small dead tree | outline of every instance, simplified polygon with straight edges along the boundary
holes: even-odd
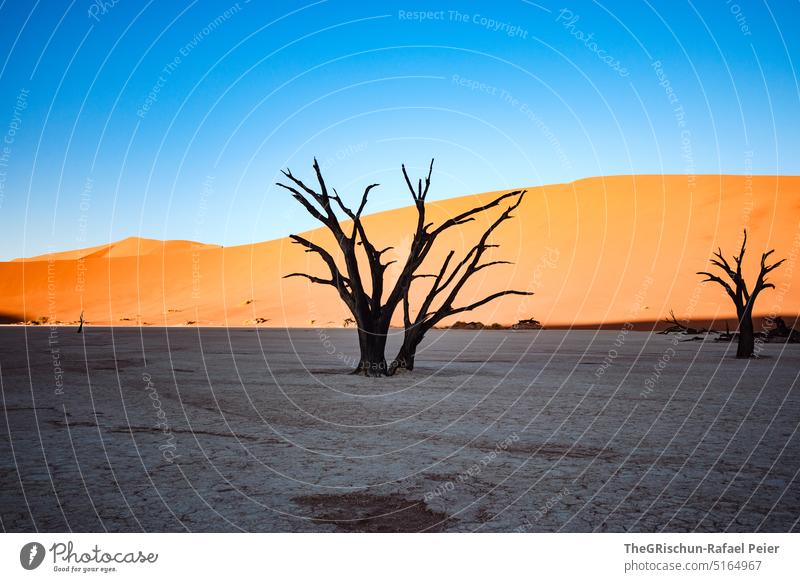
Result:
[[[402,171],[417,211],[417,220],[408,255],[391,289],[385,289],[385,275],[387,267],[396,261],[383,262],[383,255],[394,247],[378,249],[369,239],[361,219],[370,191],[379,184],[371,184],[364,191],[356,211],[346,205],[335,189],[328,189],[315,158],[313,166],[318,184],[318,191],[308,186],[288,170],[282,172],[293,184],[276,184],[288,191],[309,213],[332,233],[344,260],[345,270],[341,270],[332,253],[300,235],[290,235],[293,242],[320,256],[329,270],[329,278],[303,273],[290,273],[284,277],[303,277],[314,283],[333,286],[350,310],[357,325],[361,359],[354,372],[372,376],[390,375],[399,368],[412,369],[417,345],[426,331],[444,317],[472,309],[508,294],[527,295],[531,293],[519,291],[502,291],[464,307],[453,307],[453,303],[466,282],[477,271],[506,261],[479,262],[486,250],[494,246],[486,242],[492,231],[510,216],[511,211],[521,203],[524,192],[519,190],[500,195],[491,201],[445,221],[436,228],[426,220],[425,202],[430,186],[433,162],[424,181],[420,178],[415,190],[403,164]],[[475,216],[498,206],[506,199],[514,199],[512,206],[486,231],[479,244],[471,250],[454,271],[447,272],[455,251],[450,253],[443,266],[430,302],[426,302],[412,324],[408,307],[409,290],[414,279],[426,277],[417,273],[439,236],[449,229],[475,220]],[[387,366],[385,355],[386,341],[391,320],[401,300],[406,307],[406,327],[403,347],[391,366]],[[369,288],[364,283],[359,265],[359,246],[366,257]],[[345,232],[336,213],[337,208],[353,222],[349,233]],[[443,293],[449,290],[444,300],[432,311],[432,299]]]
[[[673,310],[670,308],[670,316],[663,321],[663,323],[669,324],[669,327],[659,333],[664,335],[672,333],[683,333],[689,335],[695,335],[706,332],[705,328],[701,330],[689,327],[685,324],[680,322],[675,315]],[[689,323],[687,319],[685,323]]]
[[[747,232],[745,228],[739,255],[733,257],[735,268],[725,259],[720,248],[714,253],[715,259],[711,259],[711,263],[723,271],[726,276],[730,279],[730,283],[722,278],[709,272],[700,272],[696,273],[706,277],[703,282],[715,282],[721,285],[733,302],[736,308],[738,321],[738,335],[737,358],[747,358],[752,357],[755,343],[754,328],[752,318],[753,307],[758,296],[764,289],[774,288],[773,284],[768,282],[766,276],[781,265],[785,258],[768,266],[767,260],[774,250],[770,250],[762,254],[759,274],[753,287],[750,291],[742,275],[742,264],[746,250],[747,238]]]

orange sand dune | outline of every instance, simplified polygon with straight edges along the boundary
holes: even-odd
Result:
[[[762,251],[775,247],[777,257],[788,257],[785,265],[771,274],[777,289],[763,292],[756,309],[757,315],[800,313],[800,267],[796,264],[800,245],[800,177],[643,175],[596,178],[530,189],[514,220],[505,223],[492,239],[499,247],[487,258],[513,260],[516,264],[483,269],[463,294],[464,303],[505,287],[534,291],[534,297],[507,297],[459,318],[509,324],[531,316],[548,325],[594,325],[613,322],[658,320],[673,309],[678,316],[695,320],[733,317],[732,305],[717,284],[700,284],[696,271],[707,269],[711,253],[720,245],[728,256],[738,249],[743,225],[750,233],[745,273],[751,280]],[[128,239],[114,244],[0,264],[0,321],[10,322],[48,317],[50,321],[74,322],[83,308],[88,323],[107,325],[198,325],[341,326],[348,313],[332,287],[313,285],[303,279],[282,279],[283,275],[300,270],[325,275],[323,262],[285,239],[227,248],[189,242]],[[416,213],[412,207],[371,215],[364,220],[376,246],[394,245],[393,258],[402,258],[407,251]],[[470,223],[438,240],[439,247],[428,259],[432,270],[452,248],[462,252],[471,247],[486,225],[486,220]],[[436,222],[492,198],[493,192],[429,203],[430,220]],[[326,231],[316,230],[306,236],[330,245]],[[395,265],[387,270],[390,277],[400,269]],[[296,203],[286,196],[281,204]]]

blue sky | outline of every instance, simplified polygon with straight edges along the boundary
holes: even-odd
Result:
[[[329,181],[352,200],[368,182],[381,182],[368,208],[376,211],[409,203],[399,169],[402,162],[419,173],[432,157],[437,158],[431,199],[504,188],[561,182],[599,175],[646,173],[800,174],[800,95],[796,67],[800,60],[800,3],[742,1],[648,2],[348,2],[337,0],[310,2],[23,1],[0,4],[0,260],[98,244],[130,236],[193,240],[228,245],[266,240],[316,226],[275,183],[281,167],[308,176],[313,155],[319,157]]]

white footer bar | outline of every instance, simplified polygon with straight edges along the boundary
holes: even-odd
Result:
[[[795,580],[800,567],[800,536],[789,534],[3,534],[0,538],[0,576],[3,580],[93,579],[112,580],[239,580],[255,579],[264,580],[388,581],[443,580],[556,580],[560,579],[621,580]]]

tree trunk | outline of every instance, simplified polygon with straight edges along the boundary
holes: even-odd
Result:
[[[746,306],[740,316],[737,352],[736,358],[748,358],[752,357],[754,349],[754,330],[752,318],[752,310]]]
[[[397,355],[392,363],[391,370],[391,374],[401,371],[412,371],[414,368],[416,350],[424,334],[419,333],[417,330],[412,330],[405,333],[403,343]]]
[[[408,346],[404,343],[401,347],[397,355],[392,363],[391,373],[393,374],[399,371],[404,371],[402,370],[410,371],[414,369],[415,352],[415,348]]]
[[[370,377],[378,377],[387,375],[388,369],[385,357],[385,348],[388,332],[388,324],[384,330],[382,326],[370,326],[369,330],[360,325],[358,331],[360,354],[359,364],[353,373],[364,375]]]

